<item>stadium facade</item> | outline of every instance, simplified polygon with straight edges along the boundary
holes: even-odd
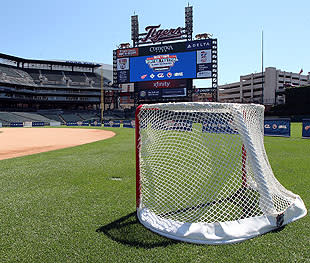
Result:
[[[0,53],[0,106],[1,110],[9,111],[16,110],[29,111],[47,109],[80,110],[99,110],[101,99],[101,87],[106,95],[105,101],[108,105],[106,107],[110,108],[114,101],[110,97],[119,90],[111,86],[112,76],[112,66],[95,63],[70,61],[60,61],[42,60],[26,59]]]
[[[282,92],[286,86],[304,86],[309,85],[310,81],[310,73],[307,75],[302,75],[302,70],[298,73],[289,72],[283,71],[274,67],[267,67],[263,73],[253,73],[242,76],[240,76],[240,81],[238,82],[223,85],[219,85],[218,96],[220,102],[254,103],[259,103],[268,106],[276,105],[285,103],[285,96]]]

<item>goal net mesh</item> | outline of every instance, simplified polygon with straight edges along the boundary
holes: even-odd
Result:
[[[138,135],[137,146],[139,162],[138,166],[139,175],[138,190],[139,194],[138,207],[140,211],[145,209],[155,217],[168,220],[168,222],[207,223],[224,222],[265,215],[278,215],[282,213],[294,202],[296,195],[284,188],[274,176],[264,148],[263,133],[264,107],[259,105],[228,104],[212,103],[169,103],[165,104],[142,105],[137,116],[138,126]]]

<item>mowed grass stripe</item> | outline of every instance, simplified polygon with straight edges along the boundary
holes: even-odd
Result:
[[[272,233],[238,244],[222,246],[214,246],[196,245],[173,241],[157,235],[147,230],[138,223],[134,215],[135,207],[135,153],[133,129],[110,128],[118,134],[110,139],[67,149],[0,161],[0,212],[0,262],[305,262],[310,261],[309,216],[288,225],[280,231]],[[301,124],[292,124],[292,138],[265,137],[265,145],[271,165],[278,180],[287,188],[300,195],[309,210],[310,198],[310,161],[310,140],[301,139]],[[123,180],[110,180],[113,176]]]

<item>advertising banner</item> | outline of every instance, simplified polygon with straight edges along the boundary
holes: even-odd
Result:
[[[0,121],[0,129],[2,127],[2,123]]]
[[[192,121],[186,120],[166,120],[162,126],[162,123],[155,124],[157,123],[152,123],[152,128],[156,130],[175,131],[192,131]]]
[[[275,136],[290,137],[290,119],[266,119],[268,120],[264,120],[264,135],[267,136]]]
[[[205,39],[203,40],[198,40],[186,42],[186,49],[189,50],[196,50],[207,49],[211,49],[212,47],[212,43],[213,39]]]
[[[139,49],[139,55],[142,56],[153,55],[164,54],[181,52],[185,52],[187,50],[187,46],[186,43],[188,42],[179,42],[175,43],[171,43],[162,45],[156,45],[141,47]]]
[[[309,138],[310,140],[310,119],[303,119],[302,122],[302,138]]]
[[[110,127],[119,128],[120,126],[120,121],[118,120],[112,120],[108,121],[104,121],[104,127]]]
[[[78,126],[78,124],[79,123],[75,122],[71,121],[73,122],[68,122],[67,121],[66,126]]]
[[[118,58],[122,57],[126,57],[137,56],[139,55],[139,49],[137,48],[128,48],[126,49],[118,49],[117,52],[117,56]]]
[[[128,83],[129,81],[129,70],[119,70],[121,71],[117,71],[117,79],[118,83]]]
[[[179,80],[167,80],[155,81],[151,81],[139,82],[135,84],[138,89],[152,89],[171,88],[186,88],[187,86],[187,80],[181,79]]]
[[[44,126],[44,122],[32,122],[32,126],[35,127],[37,127]]]
[[[23,122],[11,122],[10,125],[10,127],[23,127]]]
[[[91,122],[91,126],[101,127],[102,126],[100,120],[94,120]]]
[[[55,121],[51,121],[50,124],[50,126],[61,126],[61,122]]]
[[[89,121],[83,121],[81,125],[82,126],[89,126]]]
[[[135,120],[124,120],[123,123],[123,128],[135,128]]]
[[[202,132],[212,133],[229,134],[238,134],[238,132],[233,126],[231,122],[224,120],[226,119],[221,120],[221,118],[219,118],[215,121],[208,121],[203,123],[202,126]],[[220,120],[222,121],[219,121]]]
[[[27,121],[23,123],[23,127],[32,127],[32,122]]]
[[[159,98],[178,97],[183,97],[187,95],[186,88],[171,88],[165,89],[167,88],[164,88],[160,89],[140,89],[139,92],[139,98],[142,99],[155,99]]]
[[[120,58],[118,59],[117,60],[117,68],[118,72],[120,70],[129,70],[129,58]]]

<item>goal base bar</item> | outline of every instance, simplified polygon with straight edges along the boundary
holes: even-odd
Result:
[[[136,213],[141,224],[152,231],[163,236],[176,240],[199,244],[210,244],[215,245],[237,243],[266,233],[279,228],[277,220],[277,215],[265,215],[241,219],[234,221],[207,223],[184,223],[162,218],[145,208],[138,208]],[[297,197],[290,207],[285,210],[282,226],[304,217],[308,213],[301,198],[298,195]]]

